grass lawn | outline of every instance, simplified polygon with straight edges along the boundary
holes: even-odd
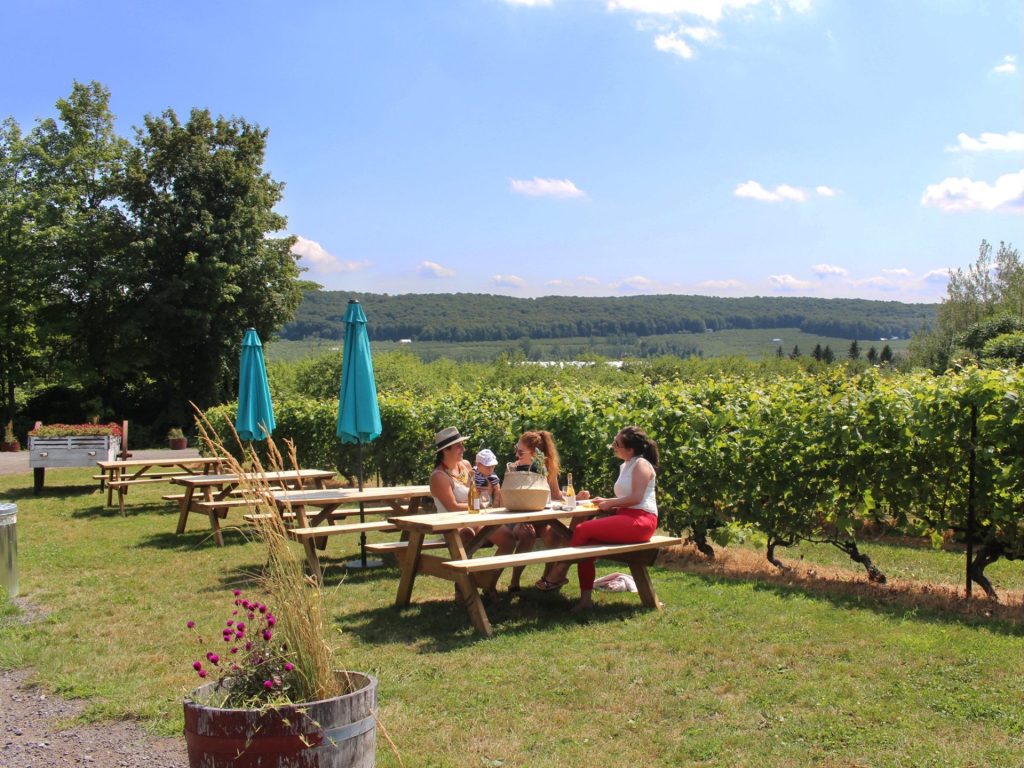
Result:
[[[527,590],[522,599],[491,610],[496,635],[486,640],[475,635],[446,582],[422,577],[407,610],[392,608],[398,572],[392,567],[342,577],[341,562],[355,554],[354,540],[333,540],[328,550],[327,601],[337,627],[338,666],[374,673],[380,680],[381,721],[399,748],[404,766],[765,766],[1016,766],[1024,764],[1024,667],[1021,663],[1024,629],[1019,623],[969,618],[759,580],[744,581],[659,567],[652,574],[665,612],[644,611],[635,595],[598,595],[599,608],[584,619],[567,614],[577,589],[556,596]],[[263,563],[262,549],[231,533],[224,548],[213,547],[205,520],[193,519],[185,536],[174,535],[176,516],[159,484],[132,489],[125,519],[108,507],[87,470],[49,471],[43,497],[31,496],[31,475],[0,477],[0,498],[19,504],[18,527],[21,594],[45,615],[25,625],[0,597],[0,667],[32,667],[39,682],[66,696],[88,698],[87,719],[135,717],[162,734],[182,732],[181,697],[197,682],[190,663],[201,655],[184,626],[190,617],[215,636],[229,612],[231,587],[246,589],[251,573]],[[958,580],[962,561],[954,554],[888,546],[868,551],[889,575]],[[1019,589],[1024,583],[1018,566],[992,568],[997,587]],[[842,554],[807,546],[803,558],[845,568]],[[401,765],[380,738],[378,765]],[[279,613],[288,605],[268,600]]]

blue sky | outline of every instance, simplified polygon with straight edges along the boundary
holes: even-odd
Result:
[[[70,91],[72,80],[99,80],[109,88],[122,135],[168,106],[184,117],[193,106],[244,118],[270,130],[266,169],[287,186],[281,206],[310,277],[328,288],[372,292],[486,292],[521,296],[692,293],[729,296],[804,295],[935,301],[945,295],[945,270],[973,263],[981,239],[1024,244],[1024,4],[1017,0],[375,0],[144,3],[109,0],[7,0],[4,15],[8,33],[0,54],[0,112],[29,127]]]

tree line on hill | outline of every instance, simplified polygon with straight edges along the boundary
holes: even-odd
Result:
[[[343,315],[349,297],[360,300],[369,319],[368,330],[372,340],[444,341],[448,342],[601,337],[621,335],[646,336],[740,329],[797,328],[809,334],[852,339],[904,338],[933,324],[937,305],[854,299],[828,299],[797,297],[728,298],[684,295],[655,295],[620,297],[560,297],[520,298],[486,294],[409,294],[395,295],[314,290],[305,294],[294,319],[282,328],[281,338],[296,340],[310,338],[340,339],[344,336]]]

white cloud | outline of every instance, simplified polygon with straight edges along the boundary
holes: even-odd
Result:
[[[1014,74],[1016,71],[1016,55],[1005,55],[1001,63],[993,68],[992,72],[998,74]]]
[[[927,283],[944,283],[948,282],[950,272],[950,268],[942,268],[928,271],[922,278]]]
[[[295,243],[292,247],[291,252],[299,256],[301,261],[314,273],[356,272],[367,267],[371,264],[367,261],[345,261],[331,254],[317,242],[298,235]]]
[[[776,19],[781,18],[784,7],[801,14],[807,12],[812,8],[813,0],[607,0],[606,7],[609,12],[626,12],[642,17],[636,26],[643,31],[656,31],[655,46],[659,51],[668,52],[686,59],[694,58],[696,51],[684,38],[700,43],[707,43],[720,36],[715,28],[727,14],[740,13],[746,9],[761,6],[766,7]],[[699,26],[688,25],[684,20],[695,21]],[[754,17],[748,13],[743,18],[749,19]]]
[[[626,278],[618,282],[615,287],[621,290],[640,292],[651,291],[656,288],[658,284],[653,280],[647,277],[640,275],[635,275]]]
[[[983,181],[977,181],[964,177],[950,177],[937,184],[929,185],[922,196],[921,203],[923,207],[932,207],[949,212],[957,212],[977,210],[1024,213],[1024,170],[1000,176],[993,185]]]
[[[510,179],[510,188],[516,193],[534,197],[552,197],[564,199],[579,198],[586,198],[586,193],[578,188],[573,182],[567,179],[556,179],[535,177],[531,180],[515,179]]]
[[[831,198],[831,197],[835,197],[838,193],[835,189],[824,185],[820,185],[815,188],[815,191],[819,196]]]
[[[785,184],[777,186],[774,190],[768,190],[756,181],[751,180],[740,184],[734,189],[734,197],[747,198],[768,202],[776,202],[787,200],[802,202],[807,201],[807,194],[804,190]]]
[[[881,272],[885,275],[893,277],[910,278],[913,274],[910,270],[903,268],[890,268],[888,269],[882,269]]]
[[[1024,151],[1024,133],[1011,131],[1005,134],[986,132],[981,133],[979,138],[974,138],[965,133],[958,134],[958,145],[954,147],[949,147],[948,151],[980,152],[985,151],[1002,151],[1019,152]]]
[[[829,277],[844,277],[848,274],[848,270],[842,267],[828,264],[819,264],[811,267],[811,271],[818,277],[823,279]]]
[[[456,274],[454,270],[445,267],[433,261],[422,261],[419,265],[417,271],[423,277],[434,279],[440,279],[453,277]]]
[[[494,286],[510,287],[518,289],[524,289],[528,286],[526,280],[516,275],[506,275],[496,274],[491,277]]]
[[[788,274],[774,275],[769,276],[770,283],[781,290],[790,291],[800,290],[809,288],[812,284],[806,281],[800,280],[793,276]]]
[[[694,51],[686,42],[682,40],[675,33],[656,36],[655,45],[659,51],[672,53],[684,59],[691,59],[695,55]]]
[[[601,281],[597,278],[592,276],[579,276],[577,279],[582,283],[592,285],[599,285]]]

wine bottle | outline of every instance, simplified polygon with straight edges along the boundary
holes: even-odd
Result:
[[[471,471],[469,475],[468,492],[467,496],[468,512],[471,514],[477,514],[481,512],[482,504],[481,496],[475,480],[475,473]]]
[[[576,506],[576,493],[573,485],[572,474],[571,472],[567,474],[567,482],[563,497],[563,507],[567,510],[573,510]]]

